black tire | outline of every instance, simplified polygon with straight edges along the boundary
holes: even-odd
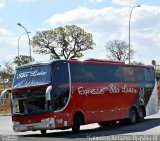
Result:
[[[84,124],[84,117],[82,113],[81,112],[77,112],[74,117],[73,121],[72,132],[76,134],[78,134],[80,130],[80,126]]]
[[[72,132],[76,134],[78,134],[80,131],[80,125],[84,124],[83,123],[83,118],[81,114],[76,114],[74,117],[73,121]]]
[[[139,122],[143,122],[144,121],[145,113],[144,109],[142,107],[139,109],[137,121]]]
[[[46,130],[41,130],[41,134],[44,135],[46,135]]]
[[[78,134],[80,131],[80,124],[77,123],[73,125],[72,128],[72,132],[76,134]]]
[[[129,113],[129,119],[128,120],[129,124],[135,124],[137,120],[137,114],[135,110],[133,109],[131,109]]]

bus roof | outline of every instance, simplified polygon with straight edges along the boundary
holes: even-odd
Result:
[[[92,63],[96,62],[105,63],[118,64],[125,64],[125,62],[119,61],[107,60],[103,59],[99,59],[89,58],[90,59],[83,60],[75,59],[71,59],[67,61],[71,62],[69,61],[73,62],[71,61],[85,62],[94,62]]]
[[[129,66],[133,66],[137,67],[135,66],[142,67],[146,67],[153,68],[153,66],[149,65],[139,65],[125,64],[125,62],[119,61],[108,60],[102,59],[97,59],[92,58],[84,60],[76,59],[65,60],[63,59],[52,60],[37,62],[29,63],[18,67],[17,69],[19,69],[33,66],[46,65],[52,64],[54,62],[62,62],[60,61],[64,62],[62,61],[73,62],[81,62],[85,63],[89,62],[94,63],[100,63],[115,64]]]
[[[15,69],[19,69],[33,66],[46,65],[48,65],[56,61],[61,61],[59,60],[53,60],[55,61],[51,60],[47,60],[47,61],[36,62],[28,63],[18,67],[18,68]]]
[[[125,66],[123,65],[128,66],[133,66],[137,67],[135,66],[140,67],[144,67],[153,68],[153,66],[151,65],[139,65],[129,64],[125,64],[125,62],[121,61],[108,60],[102,59],[97,59],[92,58],[84,60],[75,59],[71,59],[67,61],[70,62],[82,62],[86,63],[84,62],[88,63],[86,62],[96,63],[100,63],[113,64],[122,65]]]

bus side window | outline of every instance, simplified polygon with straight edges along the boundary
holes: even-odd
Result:
[[[124,71],[123,69],[124,73],[124,81],[127,82],[135,82],[134,72],[134,68],[130,67],[124,67]]]
[[[85,76],[86,83],[87,82],[97,82],[96,77],[96,66],[94,66],[98,64],[84,64]]]
[[[115,74],[115,78],[117,82],[124,82],[124,68],[120,66],[119,65],[116,69],[116,72],[113,74]]]
[[[70,63],[71,78],[71,81],[74,82],[85,82],[85,77],[84,73],[83,64],[74,63]]]
[[[151,76],[151,71],[150,73],[149,69],[145,68],[145,81],[147,82],[151,82],[152,81]]]
[[[85,74],[86,82],[95,82],[96,81],[94,76],[92,72],[88,71],[86,71]]]
[[[135,81],[141,83],[141,82],[145,82],[145,80],[144,69],[142,68],[136,68],[134,74],[135,72],[134,76],[135,74]]]
[[[65,63],[61,64],[58,64],[54,66],[53,71],[53,83],[57,84],[68,83],[69,82],[68,69],[67,64]]]
[[[153,68],[150,68],[151,75],[151,79],[154,83],[155,79],[155,72]]]
[[[107,69],[105,64],[99,64],[89,63],[84,65],[85,74],[86,82],[107,82],[107,76],[106,69]]]

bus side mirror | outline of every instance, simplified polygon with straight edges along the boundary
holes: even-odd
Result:
[[[51,100],[51,96],[52,86],[48,86],[46,90],[45,96],[46,100],[46,101],[50,101]]]

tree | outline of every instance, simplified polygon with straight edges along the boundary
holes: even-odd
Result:
[[[2,67],[0,64],[0,77],[3,78],[1,77],[6,78],[12,78],[14,74],[14,70],[11,62],[4,62]]]
[[[51,58],[58,59],[64,58],[65,59],[79,58],[83,56],[83,54],[82,52],[89,49],[93,49],[93,47],[95,44],[92,38],[92,34],[86,32],[82,29],[79,27],[75,25],[67,25],[63,27],[62,26],[54,29],[49,30],[45,30],[36,32],[36,35],[32,38],[32,42],[33,48],[35,53],[40,54],[50,54],[51,56]]]
[[[128,44],[124,41],[116,40],[111,40],[107,42],[105,46],[108,52],[107,57],[110,59],[121,61],[125,61],[129,59],[129,48]],[[131,59],[133,56],[134,52],[131,48],[130,53]]]
[[[14,64],[10,62],[4,62],[4,70],[9,77],[12,77],[14,72],[14,69],[12,65]]]
[[[146,65],[144,63],[136,61],[131,62],[132,65]]]
[[[3,85],[4,90],[6,87],[6,83],[9,83],[9,80],[13,78],[14,74],[14,71],[12,70],[14,70],[11,62],[4,62],[3,66],[0,65],[0,78]]]
[[[13,63],[17,64],[17,66],[22,66],[20,65],[26,64],[30,62],[30,56],[24,55],[20,55],[19,57],[17,56],[15,57]],[[33,60],[35,59],[31,57],[31,62],[35,61]]]

